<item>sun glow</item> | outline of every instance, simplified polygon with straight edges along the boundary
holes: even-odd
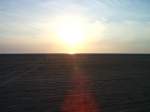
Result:
[[[69,44],[69,46],[72,45],[70,46],[75,46],[81,42],[82,42],[82,41],[84,37],[84,33],[82,29],[80,24],[78,23],[79,24],[73,23],[73,20],[71,23],[67,23],[69,22],[61,24],[58,28],[58,35],[62,40],[63,41],[67,44]]]
[[[85,41],[85,30],[86,32],[85,24],[83,18],[82,18],[79,16],[62,16],[64,17],[59,17],[59,18],[56,23],[58,23],[55,26],[55,32],[60,41],[63,45],[67,47],[68,51],[68,52],[72,54],[73,53],[78,52],[78,49],[82,48],[83,45]]]

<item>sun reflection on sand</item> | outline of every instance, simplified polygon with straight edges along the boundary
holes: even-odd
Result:
[[[100,108],[98,108],[95,98],[94,94],[91,93],[88,89],[90,85],[91,82],[90,81],[88,78],[88,75],[86,74],[82,71],[81,71],[77,65],[77,62],[76,64],[74,60],[75,67],[74,65],[74,72],[71,77],[72,77],[71,82],[72,87],[73,87],[71,91],[70,89],[65,97],[64,102],[61,109],[62,111],[63,112],[101,112]]]

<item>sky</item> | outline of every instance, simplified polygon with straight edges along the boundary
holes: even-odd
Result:
[[[150,13],[149,15],[150,7],[150,0],[0,0],[0,53],[64,53],[71,52],[71,46],[65,44],[65,39],[59,38],[58,34],[62,31],[61,36],[69,36],[71,37],[66,39],[70,40],[75,41],[74,33],[80,33],[75,36],[82,36],[79,34],[84,32],[84,38],[76,48],[75,52],[80,53],[150,53]],[[72,34],[64,34],[64,28],[68,31],[72,32]],[[60,27],[61,21],[64,25],[61,29]],[[78,25],[69,25],[73,23]],[[71,28],[76,26],[78,28]],[[78,30],[77,32],[71,30]],[[82,26],[82,30],[79,30],[81,27]],[[68,26],[69,28],[65,27]]]

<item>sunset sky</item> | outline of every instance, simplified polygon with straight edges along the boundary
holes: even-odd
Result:
[[[150,53],[150,0],[0,0],[0,53],[67,53],[71,52],[80,53]]]

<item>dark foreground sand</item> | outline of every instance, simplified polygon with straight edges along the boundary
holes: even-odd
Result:
[[[150,112],[150,55],[109,55],[111,54],[103,55],[93,55],[67,55],[61,54],[41,55],[35,54],[37,55],[0,55],[0,112],[70,112],[135,112]]]

